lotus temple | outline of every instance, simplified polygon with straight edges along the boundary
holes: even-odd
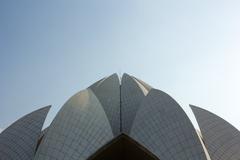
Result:
[[[77,93],[67,100],[60,109],[49,126],[43,129],[43,125],[46,117],[51,106],[44,107],[30,113],[17,120],[4,130],[0,135],[0,160],[240,160],[240,131],[220,117],[202,108],[192,105],[190,105],[199,126],[200,130],[195,128],[187,115],[178,103],[168,94],[152,87],[143,81],[131,75],[123,74],[120,78],[117,74],[113,74],[98,81],[87,88]]]

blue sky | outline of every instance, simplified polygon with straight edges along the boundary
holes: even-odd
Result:
[[[51,104],[52,108],[48,116],[45,126],[47,126],[64,102],[75,93],[87,87],[101,78],[115,72],[121,74],[126,72],[141,79],[155,87],[168,93],[178,101],[193,121],[195,121],[188,104],[194,104],[211,111],[219,115],[240,129],[240,122],[239,118],[240,112],[240,71],[240,9],[240,0],[185,0],[181,1],[173,0],[164,1],[154,0],[89,0],[85,1],[77,0],[68,1],[58,0],[46,0],[36,1],[24,0],[20,1],[16,0],[2,0],[0,4],[0,100],[0,128],[3,129],[22,116],[38,108]]]

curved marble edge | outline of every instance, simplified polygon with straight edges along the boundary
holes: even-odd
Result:
[[[191,108],[195,116],[200,128],[204,143],[212,160],[235,160],[236,157],[240,157],[240,134],[239,130],[222,118],[218,116],[213,113],[199,107],[192,105],[190,105]]]
[[[86,159],[98,149],[113,138],[113,134],[109,122],[101,104],[95,95],[90,89],[86,89],[77,93],[68,100],[60,110],[57,115],[54,119],[42,141],[36,153],[35,160],[42,160],[55,158],[60,160],[62,159],[67,160],[65,159],[73,160]]]
[[[17,160],[32,160],[34,156],[38,141],[44,121],[51,106],[48,106],[41,108],[30,113],[24,116],[16,121],[4,130],[0,135],[0,159],[8,160],[12,159]]]
[[[197,134],[190,120],[186,114],[180,106],[172,97],[165,93],[159,90],[151,89],[147,96],[143,100],[140,107],[134,120],[133,126],[129,135],[136,140],[141,143],[161,159],[169,159],[178,160],[193,159],[197,157],[202,160],[206,160],[206,156],[203,149]]]

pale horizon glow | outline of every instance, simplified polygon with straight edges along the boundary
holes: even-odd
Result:
[[[1,22],[0,29],[0,99],[1,103],[0,112],[0,128],[4,129],[19,118],[37,109],[48,105],[52,106],[44,127],[47,127],[60,108],[73,94],[87,87],[96,81],[113,73],[123,74],[125,72],[142,80],[154,87],[171,95],[183,108],[197,128],[195,119],[188,105],[192,104],[208,110],[223,118],[240,130],[240,123],[239,117],[240,113],[240,44],[240,1],[235,0],[214,0],[192,1],[186,0],[182,1],[172,0],[168,1],[126,0],[117,1],[107,0],[99,1],[95,0],[87,1],[44,1],[0,1],[0,18]]]

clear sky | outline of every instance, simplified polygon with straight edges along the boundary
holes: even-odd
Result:
[[[27,0],[1,0],[0,5],[0,125],[1,130],[22,116],[38,108],[51,104],[52,108],[48,116],[45,126],[49,124],[54,116],[67,99],[77,92],[87,87],[101,78],[115,72],[121,74],[126,72],[140,78],[154,87],[165,91],[178,101],[194,122],[194,118],[188,104],[194,104],[213,112],[222,117],[240,130],[240,0],[234,0],[149,0],[88,0],[84,1],[78,0],[41,0],[37,1]]]

